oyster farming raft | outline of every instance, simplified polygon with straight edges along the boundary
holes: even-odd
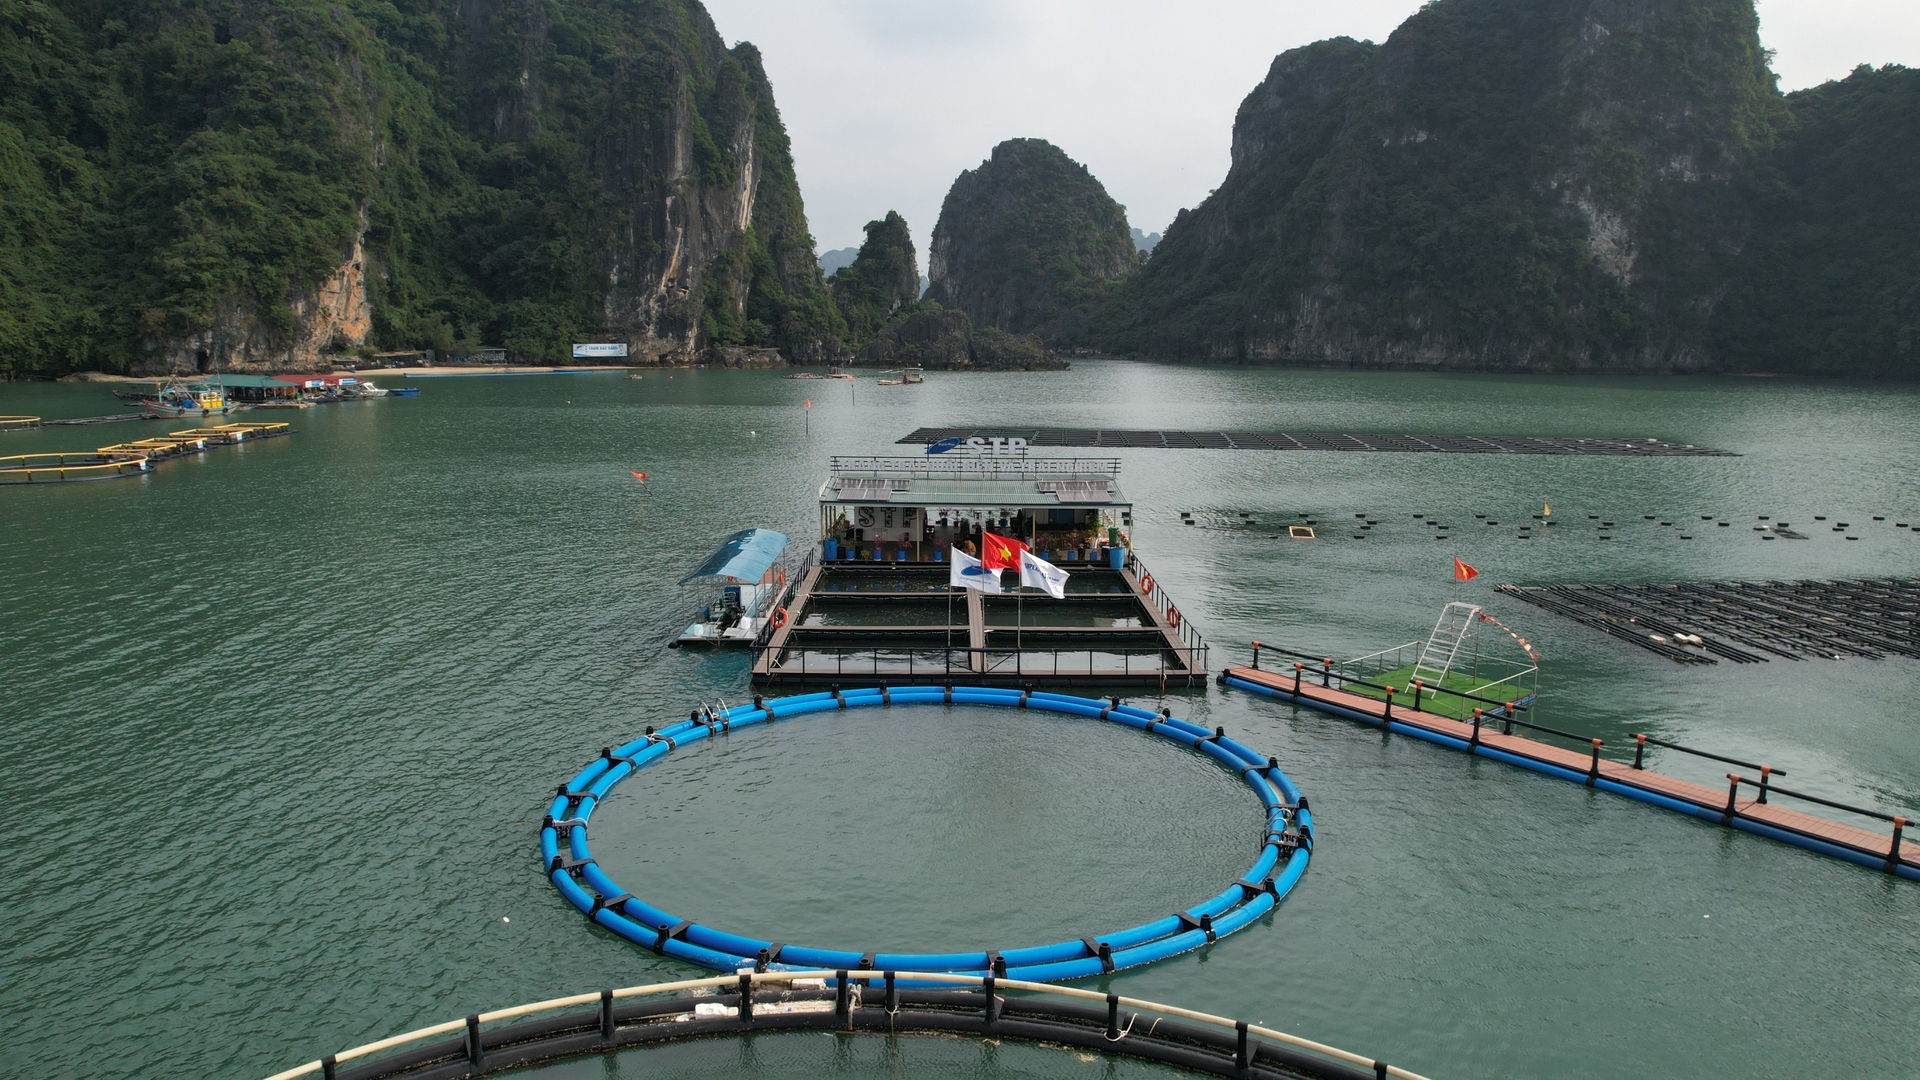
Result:
[[[973,451],[894,457],[834,457],[819,493],[819,538],[794,579],[792,590],[756,640],[752,680],[755,686],[918,685],[1206,687],[1206,643],[1132,548],[1132,509],[1117,485],[1122,463],[1113,458],[1034,458],[1012,439]],[[988,533],[1025,543],[1035,555],[1068,572],[1064,600],[1007,583],[999,593],[950,585],[955,552],[975,554]]]

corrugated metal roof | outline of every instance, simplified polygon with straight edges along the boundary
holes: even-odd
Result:
[[[756,582],[764,575],[788,544],[788,537],[772,530],[755,528],[741,531],[731,536],[691,574],[680,580],[681,585],[704,578],[725,577],[748,582]]]
[[[281,389],[287,386],[286,382],[271,376],[230,374],[196,378],[191,385],[198,386],[222,386],[230,388],[264,388]]]

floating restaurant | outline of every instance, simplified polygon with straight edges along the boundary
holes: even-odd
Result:
[[[820,540],[759,641],[752,677],[755,686],[953,683],[1027,687],[1077,685],[1206,686],[1206,644],[1131,548],[1132,508],[1116,485],[1121,462],[1105,458],[1033,458],[1013,439],[906,457],[835,457],[819,494]],[[954,588],[954,555],[977,553],[986,534],[1012,539],[1069,574],[1061,600],[1036,590]]]

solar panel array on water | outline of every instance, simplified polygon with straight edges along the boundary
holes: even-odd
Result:
[[[1722,658],[1737,663],[1762,662],[1770,658],[1797,659],[1920,657],[1920,579],[1820,581],[1715,582],[1650,585],[1592,585],[1500,586],[1500,591],[1685,664],[1711,664]]]
[[[1024,438],[1030,447],[1286,450],[1629,456],[1736,456],[1731,452],[1653,439],[1644,440],[1558,437],[1258,432],[988,427],[922,427],[897,441],[901,444],[927,445],[949,438]]]

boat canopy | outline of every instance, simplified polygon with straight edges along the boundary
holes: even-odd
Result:
[[[787,536],[768,529],[752,528],[732,535],[691,574],[680,580],[681,586],[699,579],[724,577],[746,582],[758,582],[784,550],[789,541]]]

